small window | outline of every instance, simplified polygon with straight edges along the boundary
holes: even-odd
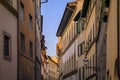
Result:
[[[22,2],[20,2],[20,18],[23,22],[24,18],[24,4],[23,6]]]
[[[32,29],[32,17],[29,13],[29,24],[31,31]]]
[[[81,80],[81,67],[79,70],[79,80]]]
[[[80,68],[79,71],[79,80],[84,80],[85,77],[84,66]]]
[[[29,53],[31,58],[33,58],[33,45],[31,41],[29,43]]]
[[[10,49],[11,51],[10,47],[11,48],[10,44],[11,46],[10,39],[10,35],[8,33],[4,32],[4,42],[3,55],[4,59],[8,61],[11,61],[11,52]]]
[[[84,66],[83,65],[81,72],[82,70],[81,74],[82,72],[81,78],[82,76],[82,80],[84,80],[85,75],[83,74],[85,74],[84,70]]]
[[[78,56],[79,56],[85,52],[85,43],[84,42],[82,43],[78,46]]]
[[[110,0],[105,0],[106,7],[109,7],[110,5]]]
[[[21,41],[21,51],[25,52],[25,37],[23,33],[20,33]]]
[[[81,30],[82,32],[84,29],[84,21],[81,20],[80,24]]]
[[[76,29],[77,33],[80,33],[80,27],[78,22],[76,22]]]

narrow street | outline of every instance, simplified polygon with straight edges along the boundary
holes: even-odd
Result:
[[[120,80],[120,0],[0,0],[0,80]]]

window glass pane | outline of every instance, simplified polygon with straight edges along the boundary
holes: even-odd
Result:
[[[32,29],[32,17],[33,16],[29,15],[29,24],[31,31]]]
[[[79,70],[79,80],[81,80],[81,67]]]
[[[25,52],[25,37],[23,33],[21,33],[21,51]]]
[[[22,2],[20,2],[20,16],[21,20],[24,20],[24,4],[23,6]]]
[[[10,43],[9,39],[11,39],[9,37],[5,35],[4,38],[4,54],[5,56],[9,56],[9,44],[10,46],[9,41]]]
[[[33,46],[32,42],[29,42],[29,47],[30,57],[33,58]]]
[[[77,31],[76,29],[77,33],[80,33],[80,27],[78,22],[76,22],[76,27]]]

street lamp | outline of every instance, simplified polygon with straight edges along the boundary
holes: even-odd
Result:
[[[85,60],[84,58],[83,60],[85,67],[88,63],[88,60],[85,56]]]
[[[84,64],[86,67],[87,68],[93,69],[94,70],[99,69],[99,67],[89,66],[87,66],[89,61],[86,56],[83,60]]]

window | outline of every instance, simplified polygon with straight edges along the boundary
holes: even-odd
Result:
[[[74,53],[74,70],[76,67],[76,55]]]
[[[79,80],[81,80],[81,67],[79,70]]]
[[[32,17],[29,13],[29,24],[31,31],[32,29]]]
[[[84,29],[84,21],[81,20],[80,23],[80,27],[82,32]]]
[[[106,7],[109,7],[110,5],[110,0],[105,0]]]
[[[22,2],[20,2],[20,19],[23,20],[24,20],[24,4],[23,6]]]
[[[81,67],[79,70],[79,80],[84,80],[85,75],[83,74],[85,74],[84,71],[84,67]]]
[[[33,45],[31,41],[29,43],[29,53],[31,58],[33,58]]]
[[[10,47],[11,49],[10,44],[11,46],[10,41],[10,35],[8,33],[4,32],[4,42],[3,55],[4,59],[8,61],[11,61],[11,57],[10,50],[11,50]]]
[[[81,74],[82,72],[81,78],[82,76],[82,80],[84,80],[84,68],[83,66],[81,72],[82,70]]]
[[[77,33],[80,33],[80,27],[78,22],[76,22],[76,29]]]
[[[79,56],[85,52],[85,43],[84,42],[82,43],[78,46],[78,56]]]
[[[84,21],[82,20],[75,22],[76,26],[76,32],[79,33],[84,30]]]
[[[94,36],[95,33],[94,26],[94,22],[93,24],[93,39],[94,41],[95,35]]]
[[[25,37],[23,33],[20,33],[21,41],[21,51],[25,52]]]
[[[90,76],[92,73],[92,69],[90,69]],[[92,66],[91,63],[91,58],[90,61],[90,68]]]
[[[93,54],[93,67],[95,67],[95,56]],[[93,70],[93,73],[95,73],[95,70]]]

